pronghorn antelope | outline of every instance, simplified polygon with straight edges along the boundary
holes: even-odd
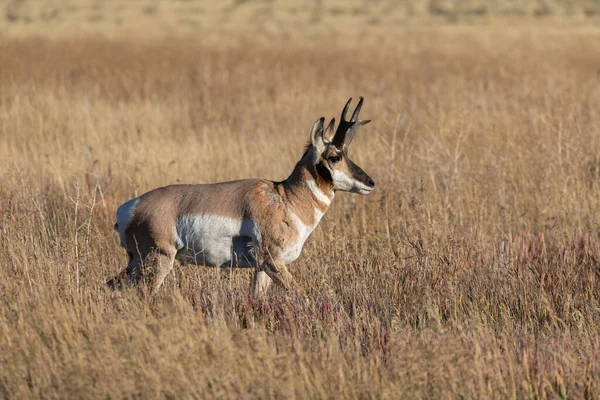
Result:
[[[150,291],[154,292],[159,289],[176,259],[185,264],[237,267],[254,267],[253,292],[256,297],[264,294],[272,280],[286,288],[294,281],[286,266],[297,259],[307,238],[315,228],[333,200],[336,190],[365,194],[374,190],[374,181],[348,157],[348,148],[358,128],[371,121],[358,119],[363,102],[361,97],[349,121],[345,118],[352,99],[348,100],[341,114],[341,120],[333,137],[328,140],[334,128],[335,118],[324,128],[325,117],[318,119],[312,127],[310,141],[304,154],[288,178],[280,182],[264,180],[241,180],[214,184],[176,185],[159,188],[124,203],[117,209],[115,229],[119,234],[121,243],[129,255],[129,264],[121,273],[107,283],[114,287],[124,280],[134,283],[146,275],[152,278]]]

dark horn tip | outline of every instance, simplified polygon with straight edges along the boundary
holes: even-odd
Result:
[[[347,120],[346,119],[346,115],[349,107],[353,99],[351,96],[345,105],[342,111],[340,120],[343,121]]]

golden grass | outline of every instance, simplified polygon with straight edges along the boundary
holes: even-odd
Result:
[[[600,55],[598,34],[442,30],[405,32],[400,39],[373,46],[297,43],[267,47],[254,44],[215,46],[184,39],[155,41],[72,39],[4,39],[0,48],[0,398],[84,398],[159,397],[284,398],[595,397],[600,391],[600,230]],[[152,309],[134,290],[112,293],[104,281],[125,266],[126,257],[112,228],[116,207],[125,200],[161,185],[179,182],[208,182],[249,177],[283,179],[297,161],[315,118],[337,116],[348,96],[366,96],[362,115],[374,121],[358,134],[351,149],[354,160],[377,181],[377,191],[366,197],[340,193],[291,270],[310,300],[274,289],[265,303],[249,301],[250,272],[175,267]]]
[[[146,38],[170,35],[196,35],[204,40],[222,41],[223,36],[251,37],[274,40],[325,35],[331,37],[360,39],[365,35],[385,38],[398,29],[449,24],[465,24],[477,26],[496,25],[504,28],[517,22],[529,24],[557,26],[600,26],[600,0],[406,0],[402,1],[324,0],[311,1],[293,0],[262,1],[236,0],[211,1],[203,0],[101,0],[9,0],[0,3],[0,35],[36,35],[66,37],[78,36],[84,33],[110,37],[133,36]]]

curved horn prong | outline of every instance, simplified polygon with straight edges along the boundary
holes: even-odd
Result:
[[[347,132],[345,137],[344,146],[349,146],[353,139],[359,127],[367,124],[372,121],[370,120],[358,120]]]
[[[370,120],[360,120],[358,119],[364,100],[365,99],[360,95],[358,104],[353,112],[350,120],[346,119],[347,112],[353,98],[350,98],[342,110],[341,119],[335,134],[331,142],[336,147],[340,149],[349,145],[359,127],[368,123]]]
[[[347,111],[349,107],[352,102],[353,98],[351,97],[350,97],[343,109],[341,115],[341,117],[340,122],[345,121],[346,121],[346,117]]]
[[[360,110],[361,110],[364,99],[362,96],[360,96],[358,104],[354,111],[352,115],[351,121],[354,122],[358,121],[358,117]]]

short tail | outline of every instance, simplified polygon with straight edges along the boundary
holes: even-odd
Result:
[[[117,233],[118,231],[118,223],[115,223],[113,227],[113,228]]]

